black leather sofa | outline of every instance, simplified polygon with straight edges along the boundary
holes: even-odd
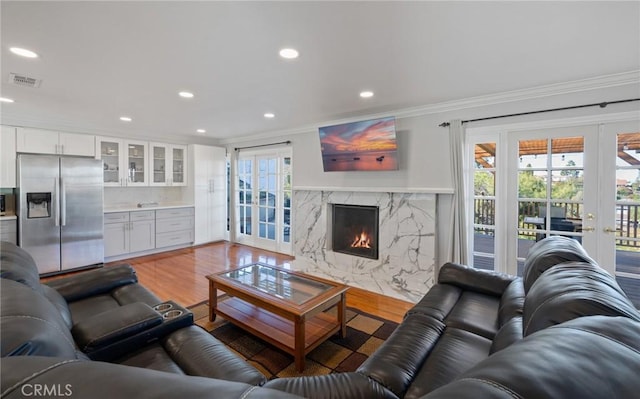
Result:
[[[613,278],[597,265],[574,239],[551,237],[536,243],[527,259],[523,279],[453,264],[441,267],[438,283],[411,309],[395,332],[356,372],[307,377],[285,378],[269,381],[261,387],[216,379],[186,376],[138,367],[129,367],[117,362],[88,361],[68,353],[61,357],[23,356],[2,357],[2,397],[15,398],[24,397],[24,387],[59,385],[61,390],[68,384],[74,397],[203,398],[288,398],[295,397],[320,398],[553,398],[636,398],[640,389],[640,312],[631,304]],[[0,328],[4,342],[6,333],[4,308]]]
[[[185,309],[181,309],[186,317],[168,320],[163,313],[156,311],[154,307],[163,302],[138,283],[134,270],[128,265],[103,268],[40,284],[36,265],[26,252],[13,244],[2,242],[0,248],[0,350],[3,357],[24,356],[43,356],[74,360],[98,359],[121,365],[134,366],[138,368],[241,382],[252,385],[262,385],[265,381],[265,376],[200,327],[193,324],[192,315]]]
[[[441,268],[437,284],[406,315],[403,321],[387,341],[354,372],[321,376],[275,379],[264,386],[315,399],[340,398],[636,398],[640,390],[640,315],[613,278],[595,263],[576,240],[557,236],[537,242],[526,259],[523,279],[449,263]]]

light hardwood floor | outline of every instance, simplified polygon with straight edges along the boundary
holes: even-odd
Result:
[[[278,265],[285,265],[294,258],[285,255],[227,242],[214,243],[109,263],[107,266],[124,263],[130,263],[136,271],[140,282],[163,300],[173,300],[185,306],[190,306],[208,300],[208,281],[205,276],[257,262]],[[347,292],[347,306],[396,322],[401,322],[404,314],[414,304],[353,287]]]

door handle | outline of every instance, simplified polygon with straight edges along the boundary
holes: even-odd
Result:
[[[585,227],[581,230],[584,232],[592,232],[596,230],[595,227]]]
[[[61,210],[61,224],[62,226],[66,226],[66,188],[64,179],[60,178],[61,190],[61,202],[60,206]]]
[[[617,229],[609,227],[607,227],[603,229],[605,233],[612,233],[619,232],[623,231],[621,229]]]
[[[59,226],[60,224],[60,197],[59,180],[58,178],[54,178],[54,220],[55,226]]]

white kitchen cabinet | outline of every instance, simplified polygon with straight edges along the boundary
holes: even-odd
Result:
[[[127,228],[129,223],[129,212],[118,212],[116,213],[108,213],[104,215],[104,257],[106,258],[129,253],[129,244],[130,230]]]
[[[227,201],[226,148],[200,145],[189,145],[190,175],[190,187],[193,197],[195,217],[195,229],[194,244],[196,245],[225,239],[227,222]]]
[[[61,155],[90,156],[95,157],[95,136],[91,135],[73,133],[59,132],[47,130],[18,127],[16,134],[16,152],[21,153],[56,154]]]
[[[150,164],[149,169],[151,173],[150,185],[155,186],[186,186],[187,147],[183,145],[178,145],[159,143],[150,143]]]
[[[105,137],[96,137],[95,151],[97,158],[103,160],[103,168],[104,186],[126,187],[129,186],[147,186],[149,173],[147,164],[148,154],[148,142],[136,141]]]
[[[148,250],[155,248],[155,211],[136,211],[132,212],[122,212],[106,213],[104,216],[104,246],[105,258],[136,252]]]
[[[16,128],[9,126],[2,126],[0,133],[0,187],[7,188],[16,188]]]
[[[156,248],[166,247],[191,243],[194,241],[194,207],[187,207],[183,208],[177,208],[156,210]]]
[[[130,225],[129,252],[135,252],[147,250],[155,248],[155,211],[137,211],[135,212],[130,212]]]
[[[17,245],[17,221],[15,217],[11,218],[7,218],[0,221],[0,241],[7,241]]]

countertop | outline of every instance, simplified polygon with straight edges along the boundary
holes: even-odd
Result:
[[[178,208],[193,207],[193,204],[181,203],[159,203],[158,205],[139,207],[135,204],[131,204],[114,206],[105,206],[103,211],[106,213],[137,211],[153,210],[168,209]]]
[[[17,218],[17,216],[15,215],[7,215],[3,216],[0,216],[0,221],[9,220],[16,220]]]

